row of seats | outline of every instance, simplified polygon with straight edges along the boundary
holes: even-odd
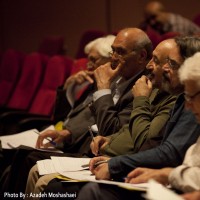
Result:
[[[8,115],[19,110],[32,115],[38,115],[50,118],[52,118],[54,112],[54,108],[56,97],[56,90],[58,86],[62,85],[65,81],[71,74],[75,73],[81,69],[86,69],[87,58],[82,59],[74,60],[66,56],[57,55],[50,57],[44,54],[36,52],[26,55],[17,51],[13,49],[8,49],[2,56],[0,68],[0,104],[1,110],[0,120],[1,126],[5,126],[6,121],[5,120]],[[13,119],[9,117],[8,120]]]

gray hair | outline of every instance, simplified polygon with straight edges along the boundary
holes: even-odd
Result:
[[[180,68],[178,72],[179,73],[179,77],[182,84],[185,81],[191,80],[196,82],[196,83],[200,88],[200,52],[198,52],[193,55],[193,56],[186,59]]]
[[[112,50],[111,45],[113,44],[115,37],[114,35],[107,35],[107,36],[99,38],[96,39],[92,41],[86,45],[84,50],[86,54],[90,54],[89,53],[92,48],[96,48],[99,54],[104,57],[110,57],[109,52],[113,51]]]

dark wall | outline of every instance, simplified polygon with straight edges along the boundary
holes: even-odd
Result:
[[[91,29],[97,29],[111,32],[116,31],[124,27],[137,26],[142,18],[142,11],[147,0],[70,0],[0,0],[0,50],[4,50],[11,47],[27,52],[37,51],[39,44],[46,35],[63,35],[65,38],[65,44],[68,50],[69,55],[74,56],[77,49],[80,37],[84,30]],[[196,14],[200,13],[200,0],[186,0],[176,1],[172,0],[164,1],[163,2],[170,11],[179,13],[190,19],[192,19]]]

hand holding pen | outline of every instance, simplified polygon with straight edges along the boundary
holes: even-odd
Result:
[[[39,134],[36,144],[36,148],[46,148],[54,146],[57,144],[61,143],[65,140],[69,139],[71,135],[69,131],[67,130],[58,131],[54,130],[48,130],[44,132]],[[49,140],[49,142],[45,143],[44,144],[45,139]]]
[[[97,156],[99,155],[100,149],[104,148],[104,146],[105,146],[109,143],[110,139],[107,137],[99,136],[95,136],[97,137],[94,137],[90,145],[91,150],[94,155]]]
[[[95,157],[91,159],[89,165],[90,171],[94,174],[96,179],[102,179],[109,180],[110,178],[110,176],[108,168],[108,162],[110,158],[105,156],[98,156],[100,157]]]

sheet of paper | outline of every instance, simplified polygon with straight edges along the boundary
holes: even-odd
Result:
[[[149,182],[149,186],[147,190],[147,192],[145,196],[146,196],[146,199],[153,200],[162,200],[160,199],[165,200],[182,200],[184,199],[176,194],[176,193],[160,184],[153,180],[150,180]]]
[[[148,183],[136,184],[125,183],[121,182],[105,180],[96,180],[94,174],[93,176],[89,170],[81,170],[83,171],[69,172],[58,172],[63,176],[69,178],[73,181],[75,180],[82,181],[90,181],[94,182],[107,184],[112,185],[116,185],[120,187],[122,187],[126,189],[133,190],[142,191],[146,191],[148,187]]]
[[[36,129],[32,129],[19,133],[10,135],[2,136],[1,135],[0,139],[2,143],[2,148],[7,149],[15,148],[19,146],[20,145],[25,145],[34,148],[38,137],[38,135],[34,132],[38,130]]]
[[[95,176],[91,174],[90,170],[84,170],[80,171],[75,171],[71,172],[73,171],[67,172],[60,172],[58,173],[73,180],[84,181],[95,181]]]
[[[52,173],[56,173],[56,171],[53,164],[51,159],[43,159],[45,160],[41,160],[37,161],[37,165],[38,169],[40,175],[50,174]]]
[[[66,157],[62,157],[52,156],[51,159],[47,160],[41,160],[37,162],[38,167],[39,171],[39,174],[42,175],[53,173],[66,172],[71,172],[78,171],[86,169],[88,169],[88,167],[82,167],[82,165],[88,164],[90,160],[90,158],[80,158]]]
[[[38,136],[39,131],[36,129],[32,129],[19,133],[10,135],[2,136],[1,135],[0,139],[2,143],[2,148],[5,149],[10,149],[19,147],[21,145],[27,146],[33,148],[35,148],[36,143]],[[56,152],[62,152],[54,148],[42,149],[43,148],[37,150],[45,151]],[[53,125],[50,126],[41,132],[41,133],[47,130],[55,130]],[[45,140],[45,142],[48,142],[48,140]]]
[[[82,170],[85,169],[81,166],[84,165],[89,164],[89,163],[91,159],[92,158],[83,158],[67,157],[62,157],[52,156],[51,158],[53,162],[53,164],[57,172],[65,172]]]

